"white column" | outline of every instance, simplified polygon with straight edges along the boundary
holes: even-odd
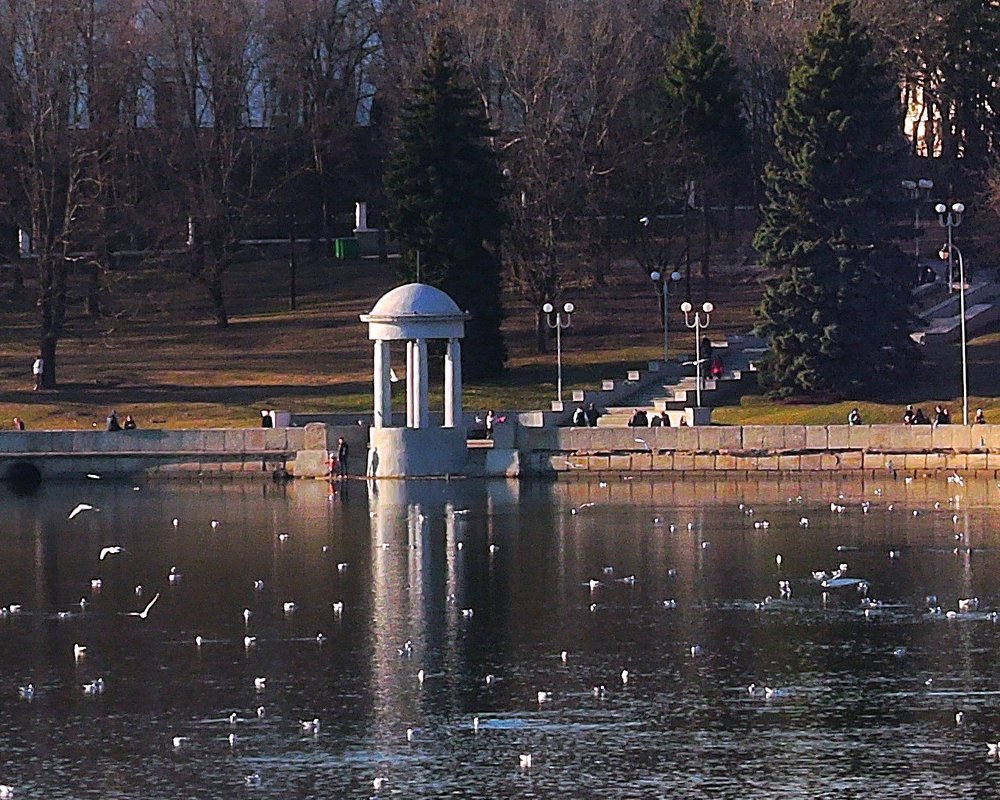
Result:
[[[415,401],[415,427],[422,428],[427,427],[429,422],[428,375],[428,363],[427,340],[422,338],[416,341],[415,359],[417,391]]]
[[[374,428],[391,427],[392,423],[392,405],[390,371],[391,367],[390,347],[388,341],[376,339],[374,349]]]
[[[406,427],[416,427],[415,420],[415,407],[416,387],[415,364],[416,359],[415,354],[415,342],[409,339],[406,343],[406,353],[407,359],[406,374],[407,418]]]
[[[462,419],[461,345],[459,340],[451,337],[448,341],[445,357],[444,388],[444,427],[455,427],[461,425]]]

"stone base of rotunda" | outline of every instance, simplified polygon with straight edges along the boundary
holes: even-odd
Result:
[[[436,477],[464,474],[468,457],[465,428],[438,428],[369,428],[369,460],[367,473],[369,477],[386,478]]]

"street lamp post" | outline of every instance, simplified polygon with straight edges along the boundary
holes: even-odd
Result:
[[[947,229],[948,243],[948,291],[950,295],[953,291],[953,260],[951,253],[953,234],[953,228],[960,226],[965,207],[962,202],[955,202],[949,207],[943,203],[936,204],[935,211],[939,217],[939,224]]]
[[[969,425],[968,410],[968,375],[967,352],[966,317],[965,296],[964,261],[960,248],[950,243],[939,250],[939,255],[942,260],[951,260],[952,250],[958,256],[959,276],[961,354],[962,374],[963,408],[963,425]]]
[[[934,185],[933,181],[928,179],[920,179],[916,180],[905,180],[901,182],[902,187],[907,193],[909,198],[914,204],[914,257],[918,280],[921,276],[920,269],[920,203],[927,200]]]
[[[685,317],[685,325],[695,331],[696,355],[696,405],[701,408],[702,366],[702,360],[700,354],[701,330],[709,326],[710,314],[715,310],[711,301],[703,304],[700,312],[695,310],[693,316],[693,323],[690,318],[693,307],[690,302],[686,301],[679,306]],[[701,313],[704,312],[704,321],[702,321]]]
[[[571,316],[575,309],[574,303],[566,302],[560,310],[555,309],[552,303],[547,302],[542,306],[542,310],[547,316],[548,327],[555,329],[557,341],[557,390],[558,400],[561,404],[563,398],[562,385],[561,342],[561,330],[571,325]]]
[[[663,330],[663,361],[668,363],[668,308],[669,284],[671,281],[676,282],[680,280],[682,276],[677,270],[668,275],[657,270],[650,272],[650,278],[654,283],[660,282],[662,290]]]

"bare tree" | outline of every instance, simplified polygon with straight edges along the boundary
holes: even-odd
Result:
[[[122,88],[113,61],[131,20],[129,3],[105,5],[95,0],[6,0],[0,18],[0,99],[4,111],[0,124],[0,147],[3,151],[8,209],[11,219],[30,233],[37,270],[40,352],[44,360],[43,387],[56,386],[56,350],[66,322],[67,289],[75,252],[90,241],[90,236],[101,223],[107,194],[105,164],[114,146],[108,132],[118,128],[117,110]]]
[[[318,194],[321,237],[328,241],[334,175],[339,177],[342,186],[345,176],[357,176],[360,170],[352,135],[370,113],[373,88],[369,74],[378,49],[377,27],[382,13],[382,4],[369,0],[269,0],[265,8],[263,40],[266,48],[265,73],[276,112],[272,117],[272,126],[285,128],[288,133],[289,172],[300,170],[312,177],[310,199]]]
[[[265,188],[259,183],[272,135],[265,87],[261,74],[263,50],[260,34],[261,6],[254,0],[147,0],[148,23],[155,33],[151,39],[156,113],[155,147],[172,180],[162,191],[163,218],[174,236],[180,236],[187,221],[188,271],[208,292],[216,325],[221,329],[229,326],[222,281],[248,231],[252,230]]]

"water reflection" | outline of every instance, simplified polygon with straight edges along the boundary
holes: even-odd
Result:
[[[552,484],[460,481],[356,482],[337,488],[320,482],[127,485],[99,482],[44,487],[36,497],[2,496],[0,606],[22,608],[0,619],[0,781],[27,797],[309,797],[370,796],[375,778],[384,779],[380,795],[419,796],[778,796],[985,796],[997,791],[997,764],[986,760],[985,742],[1000,739],[997,628],[990,615],[1000,592],[1000,545],[996,538],[998,487],[990,482],[896,481],[866,480],[711,482],[584,481]],[[810,573],[841,564],[870,583],[867,603],[854,587],[824,594]],[[947,611],[961,598],[980,597],[979,612],[927,614],[929,594]],[[81,687],[101,676],[107,681],[104,695],[86,695]],[[124,614],[142,609],[158,591],[163,595],[145,620]],[[67,520],[78,501],[102,509]],[[318,736],[299,724],[315,717],[323,722]],[[111,544],[125,549],[101,561],[98,552]],[[30,682],[37,690],[29,702],[16,691]],[[519,755],[532,753],[531,770],[519,768]],[[73,644],[86,645],[86,657],[74,661]]]

